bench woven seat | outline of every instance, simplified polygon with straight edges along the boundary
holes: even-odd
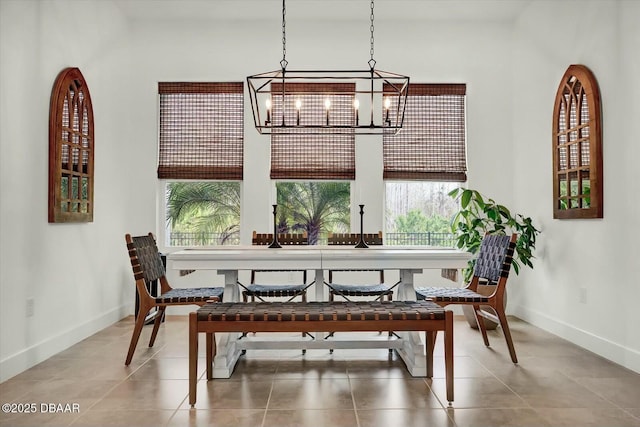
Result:
[[[445,309],[430,301],[401,302],[397,301],[386,302],[376,301],[357,301],[353,302],[310,302],[303,304],[294,302],[224,303],[207,304],[197,311],[198,321],[224,321],[228,322],[241,321],[264,322],[346,321],[379,320],[441,320],[445,318]]]
[[[416,296],[418,300],[430,299],[430,300],[438,302],[463,303],[487,303],[489,299],[488,296],[485,296],[466,288],[448,288],[428,287],[426,288],[420,288],[416,289]]]
[[[190,303],[205,302],[214,298],[222,299],[224,288],[218,287],[220,288],[175,288],[155,298],[155,303],[160,304]]]
[[[189,315],[189,402],[192,408],[196,402],[198,371],[198,333],[206,333],[206,376],[209,380],[213,378],[213,360],[216,350],[214,333],[223,332],[302,332],[306,331],[325,332],[346,332],[392,330],[403,331],[417,331],[425,333],[426,343],[425,349],[427,377],[433,378],[433,355],[437,331],[444,331],[445,376],[448,402],[453,402],[453,312],[442,307],[430,300],[420,301],[353,301],[289,302],[228,302],[208,303]]]

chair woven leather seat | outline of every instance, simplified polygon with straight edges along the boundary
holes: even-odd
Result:
[[[308,285],[304,284],[299,285],[283,284],[265,285],[253,284],[248,286],[247,285],[245,292],[247,296],[274,297],[291,297],[300,295],[304,292]]]
[[[365,284],[351,285],[336,284],[332,282],[331,287],[332,291],[338,295],[353,296],[373,296],[388,295],[393,293],[392,287],[382,284],[373,284],[369,285]]]
[[[213,298],[217,298],[222,299],[224,288],[175,288],[155,298],[155,302],[159,304],[187,303],[188,302],[205,302]]]
[[[471,290],[464,288],[450,288],[429,287],[425,288],[420,288],[416,289],[416,296],[418,300],[430,299],[439,302],[445,302],[458,303],[462,302],[469,303],[486,303],[490,300],[488,297],[477,293]]]
[[[445,318],[445,310],[434,302],[428,301],[395,301],[309,302],[305,303],[293,302],[234,302],[207,304],[197,310],[197,317],[199,321],[274,321],[280,322],[295,321],[349,321],[372,320],[441,320]]]

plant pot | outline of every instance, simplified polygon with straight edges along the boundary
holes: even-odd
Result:
[[[474,329],[478,329],[478,327],[475,316],[474,317],[473,307],[469,305],[463,305],[462,307],[464,315],[470,327]],[[478,285],[477,293],[487,296],[491,295],[494,291],[496,285]],[[498,324],[489,319],[483,318],[487,330],[493,330],[497,328]],[[490,306],[480,306],[488,311],[488,312],[493,313],[493,311]],[[507,298],[506,289],[505,291],[504,298],[504,303],[506,307]]]

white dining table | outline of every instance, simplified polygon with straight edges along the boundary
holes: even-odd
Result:
[[[197,248],[175,251],[167,255],[168,268],[178,270],[216,270],[218,274],[224,275],[225,286],[223,301],[240,301],[240,291],[238,283],[238,272],[243,270],[262,269],[285,270],[315,270],[314,289],[308,293],[308,300],[323,301],[328,300],[328,290],[324,283],[324,272],[329,270],[352,269],[378,269],[399,271],[399,282],[393,299],[410,301],[416,299],[414,288],[414,276],[426,269],[464,269],[472,255],[468,252],[447,248],[419,246],[372,246],[368,248],[325,246],[290,246],[274,249],[263,246],[223,246],[212,248]],[[315,339],[273,339],[265,340],[241,338],[241,334],[219,334],[213,372],[214,378],[230,378],[238,358],[245,349],[333,349],[382,348],[394,349],[404,361],[411,376],[426,376],[426,360],[424,354],[424,342],[419,332],[399,332],[390,338],[387,334],[359,339],[341,340],[333,337],[327,340],[327,334],[315,334]]]

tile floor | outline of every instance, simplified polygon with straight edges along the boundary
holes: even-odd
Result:
[[[248,351],[230,379],[199,380],[197,409],[188,408],[187,317],[177,316],[168,318],[153,349],[146,347],[151,327],[146,326],[131,366],[125,367],[123,363],[133,325],[131,318],[119,322],[0,385],[0,402],[22,404],[36,403],[37,413],[27,414],[0,413],[0,426],[205,426],[262,427],[313,426],[352,427],[469,426],[640,426],[640,374],[632,372],[515,318],[510,320],[520,362],[517,366],[511,363],[500,331],[490,331],[491,348],[484,347],[478,332],[469,328],[463,318],[457,318],[455,327],[455,402],[448,408],[445,399],[444,367],[441,342],[436,349],[435,374],[432,380],[409,377],[399,357],[384,350],[337,350],[332,354],[324,350],[310,350],[304,356],[297,350],[270,351],[260,350]],[[79,411],[68,413],[41,412],[43,404],[78,404]],[[203,360],[199,365],[201,377],[204,373]]]

